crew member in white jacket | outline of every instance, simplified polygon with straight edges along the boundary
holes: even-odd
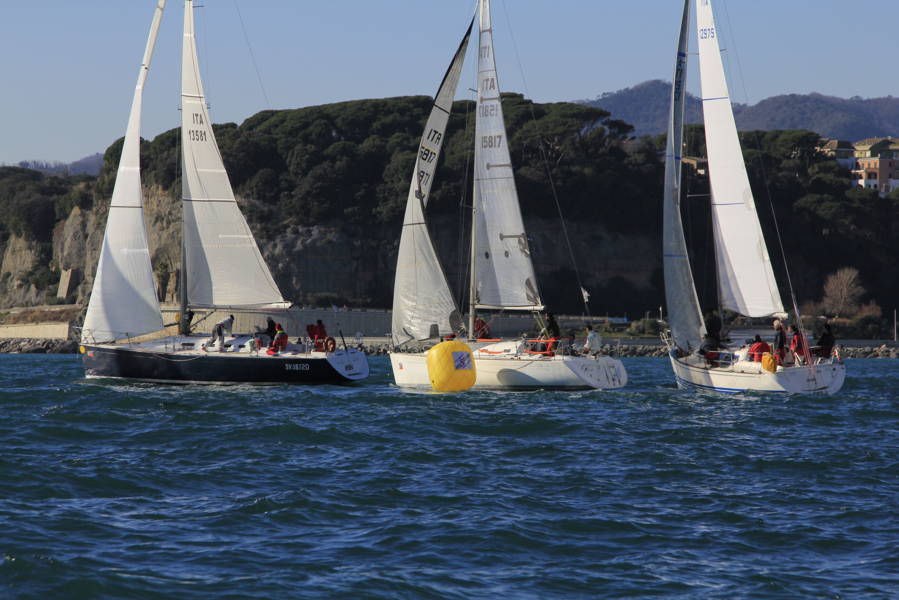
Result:
[[[586,341],[583,347],[583,351],[585,354],[596,355],[601,351],[602,342],[602,338],[598,331],[594,330],[591,325],[587,325],[586,330],[587,336]]]
[[[229,315],[229,316],[216,323],[213,327],[212,336],[205,344],[204,349],[214,343],[215,343],[218,338],[218,348],[219,352],[224,352],[224,340],[226,330],[229,337],[232,335],[232,331],[234,320],[234,315]]]

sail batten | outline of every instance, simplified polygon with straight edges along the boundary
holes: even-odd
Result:
[[[106,228],[81,337],[83,343],[102,343],[132,337],[161,330],[163,323],[154,282],[143,212],[143,198],[140,174],[140,133],[143,90],[149,69],[166,0],[158,0],[138,76],[107,220]]]
[[[480,0],[477,107],[476,112],[474,198],[474,232],[471,306],[478,307],[514,308],[540,310],[542,303],[530,254],[530,249],[521,214],[504,120],[494,54],[489,0]]]
[[[182,183],[183,245],[187,303],[191,307],[239,307],[278,306],[286,304],[260,252],[254,237],[237,204],[214,134],[200,75],[196,44],[192,0],[185,0],[184,33],[182,56]]]
[[[690,0],[685,0],[673,79],[665,164],[665,181],[663,207],[663,255],[666,301],[672,338],[677,346],[689,352],[699,348],[705,330],[687,250],[681,213],[681,192],[682,158],[687,75],[687,51],[689,36]]]
[[[399,247],[395,279],[391,330],[394,344],[398,345],[413,340],[425,340],[437,335],[453,333],[459,329],[461,318],[427,228],[425,212],[445,134],[473,25],[472,20],[440,84],[422,136],[410,186]]]
[[[704,120],[712,199],[712,217],[721,306],[745,316],[760,317],[783,312],[782,303],[758,217],[738,137],[726,80],[712,7],[712,0],[696,0],[697,23]]]

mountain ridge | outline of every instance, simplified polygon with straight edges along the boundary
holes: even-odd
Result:
[[[734,113],[739,130],[809,130],[828,138],[855,141],[872,137],[899,136],[899,98],[891,96],[865,99],[857,96],[842,98],[813,92],[808,94],[783,94],[770,97],[751,105],[734,103]],[[650,80],[613,92],[606,92],[591,100],[580,100],[579,103],[607,110],[616,118],[633,124],[635,136],[663,134],[667,129],[671,83],[661,80]],[[689,125],[701,123],[701,101],[697,96],[687,93],[686,121]]]

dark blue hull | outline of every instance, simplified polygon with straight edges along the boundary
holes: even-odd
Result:
[[[344,364],[342,374],[326,357],[296,356],[253,356],[228,353],[211,353],[202,355],[85,345],[82,357],[86,376],[92,378],[117,378],[178,383],[236,384],[240,383],[263,384],[338,384],[349,383],[367,376],[368,368],[366,358],[362,355],[363,370],[360,365]]]

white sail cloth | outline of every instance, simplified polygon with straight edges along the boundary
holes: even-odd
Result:
[[[494,55],[489,0],[481,0],[480,11],[477,106],[475,144],[474,208],[474,297],[471,305],[476,308],[523,310],[539,310],[543,308],[537,285],[528,242],[521,215],[504,121]]]
[[[140,131],[143,88],[147,77],[166,0],[158,0],[139,72],[108,215],[105,233],[81,336],[83,343],[108,342],[162,330],[163,324],[154,282],[143,212],[140,166]]]
[[[712,8],[712,0],[696,0],[701,86],[707,151],[711,184],[713,226],[721,306],[746,316],[759,317],[783,312],[783,307],[758,217],[741,150],[726,81]]]
[[[673,340],[678,347],[690,352],[698,349],[706,332],[696,291],[685,240],[681,212],[681,173],[687,73],[690,7],[691,0],[685,0],[683,15],[678,44],[673,82],[665,164],[665,181],[663,207],[663,257],[665,289],[669,323]]]
[[[201,80],[196,46],[192,0],[185,0],[184,29],[182,64],[183,249],[188,305],[196,307],[285,307],[290,304],[285,302],[259,250],[253,235],[236,202],[214,135]]]
[[[396,345],[412,340],[423,340],[432,337],[434,333],[447,334],[456,331],[461,319],[441,265],[435,251],[425,220],[425,212],[453,101],[463,65],[473,23],[469,27],[441,83],[421,140],[408,196],[399,248],[394,286],[392,318],[392,339]]]

